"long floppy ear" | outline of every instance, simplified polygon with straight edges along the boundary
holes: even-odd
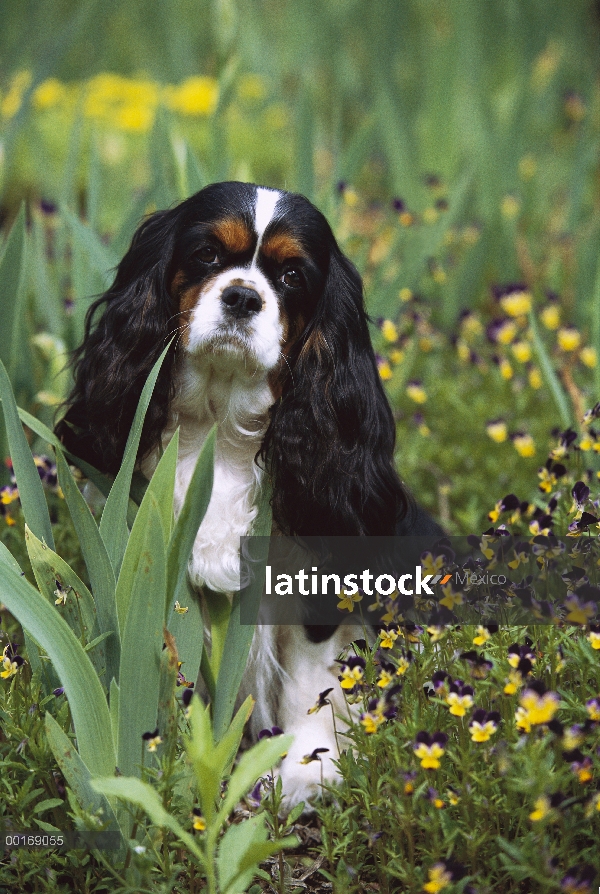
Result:
[[[395,430],[392,414],[382,387],[369,334],[363,298],[361,277],[334,242],[325,287],[311,323],[289,356],[291,371],[281,399],[271,410],[271,421],[263,446],[263,453],[274,479],[273,511],[275,520],[284,533],[304,535],[394,535],[397,516],[407,509],[409,501],[393,465]]]
[[[125,445],[144,383],[171,333],[178,325],[168,288],[168,273],[173,253],[179,209],[156,212],[142,224],[134,235],[130,248],[118,266],[115,281],[109,290],[92,304],[86,316],[84,341],[74,354],[74,387],[66,402],[69,409],[56,427],[56,432],[69,451],[106,472],[116,473],[121,463]],[[158,441],[167,421],[175,352],[171,349],[163,363],[146,416],[138,456],[144,456]],[[102,315],[94,328],[97,313],[103,310]]]

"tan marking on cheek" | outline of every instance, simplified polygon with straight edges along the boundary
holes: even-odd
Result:
[[[200,284],[196,284],[187,288],[182,288],[185,278],[183,271],[178,271],[171,282],[170,293],[173,300],[178,306],[179,313],[175,317],[176,322],[174,327],[180,334],[181,340],[185,346],[189,343],[189,326],[194,309],[201,299],[204,291],[209,288],[216,275],[209,277]]]
[[[306,253],[302,245],[295,237],[290,234],[282,233],[276,233],[265,240],[261,246],[261,250],[262,254],[278,263],[282,263],[289,259],[301,257],[305,257]]]
[[[227,251],[235,254],[246,252],[251,248],[253,240],[253,236],[244,222],[234,218],[225,218],[212,226],[212,231],[214,235],[221,243]]]

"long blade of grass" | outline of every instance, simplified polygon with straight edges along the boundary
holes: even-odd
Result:
[[[4,365],[0,359],[0,395],[11,457],[25,519],[30,528],[40,540],[44,540],[54,550],[54,542],[48,509],[42,484],[20,420],[8,374]]]
[[[125,450],[123,462],[106,501],[100,524],[100,530],[116,576],[119,571],[127,543],[127,519],[128,497],[143,425],[146,413],[162,363],[172,343],[170,341],[154,365],[142,391]]]
[[[121,831],[117,818],[107,798],[96,791],[90,784],[92,776],[89,770],[74,747],[72,742],[49,712],[45,713],[45,729],[48,742],[60,769],[79,802],[87,810],[94,813],[101,808],[108,830]],[[120,847],[115,858],[120,861],[125,858],[125,843],[123,839]]]
[[[108,707],[99,679],[85,651],[67,624],[58,613],[35,588],[19,575],[8,570],[0,578],[0,599],[12,614],[48,654],[65,690],[73,720],[80,756],[93,775],[110,775],[115,771],[115,755],[112,740]]]
[[[240,621],[241,601],[240,591],[234,594],[225,642],[223,651],[228,660],[222,661],[216,683],[215,698],[213,706],[213,732],[216,743],[221,739],[230,723],[239,689],[245,670],[256,625],[242,625]],[[261,490],[257,516],[252,530],[253,536],[264,538],[260,564],[257,563],[257,570],[250,584],[244,591],[245,610],[258,612],[258,607],[263,594],[264,568],[268,555],[268,539],[271,533],[272,520],[270,483],[265,481]]]
[[[14,381],[21,345],[21,328],[23,321],[22,303],[24,292],[23,286],[26,243],[25,205],[23,202],[8,236],[0,263],[0,314],[2,321],[4,336],[0,341],[0,358],[7,368],[10,378]]]
[[[158,505],[153,495],[149,494],[149,509],[145,528],[134,527],[130,538],[139,556],[138,566],[132,585],[123,633],[119,676],[120,684],[117,762],[120,769],[124,774],[141,775],[140,764],[143,760],[143,733],[155,729],[159,699],[160,659],[163,640],[164,605],[166,582],[166,561],[163,530]]]
[[[168,571],[166,619],[175,600],[181,601],[188,562],[198,530],[207,510],[212,492],[215,442],[216,438],[216,424],[209,433],[197,460],[195,469],[189,484],[183,506],[177,519],[168,548]]]
[[[565,430],[572,424],[572,412],[569,406],[568,400],[553,367],[551,360],[545,347],[540,335],[536,317],[533,311],[529,315],[529,322],[532,334],[532,339],[535,351],[537,355],[543,377],[553,397],[561,419],[561,424]]]
[[[113,677],[117,677],[120,657],[120,647],[115,599],[116,584],[113,569],[97,525],[89,508],[74,479],[60,450],[56,450],[56,458],[59,483],[66,500],[87,569],[97,612],[99,629],[101,633],[111,632],[105,643],[106,665],[106,681],[107,689]]]

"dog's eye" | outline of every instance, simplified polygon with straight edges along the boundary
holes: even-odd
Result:
[[[212,245],[207,244],[198,248],[195,254],[198,259],[204,263],[215,263],[218,259],[218,253],[216,248]]]
[[[297,270],[293,268],[289,268],[281,275],[281,281],[286,285],[291,288],[297,288],[301,286],[302,282],[301,276]]]

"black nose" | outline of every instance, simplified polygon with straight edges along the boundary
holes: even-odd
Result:
[[[247,317],[259,311],[262,306],[262,301],[258,293],[253,289],[241,286],[230,286],[223,290],[221,297],[222,301],[228,310],[234,317],[239,318]]]

